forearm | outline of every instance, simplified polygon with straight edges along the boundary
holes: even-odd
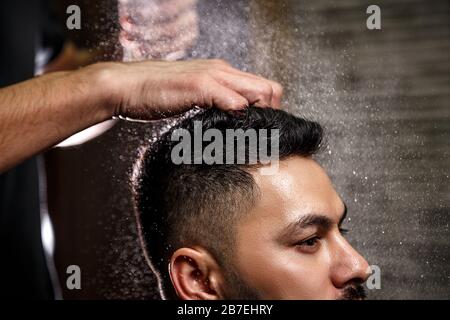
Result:
[[[77,71],[53,73],[12,86],[0,89],[0,173],[29,157],[57,143],[78,131],[116,115],[122,115],[134,118],[153,120],[185,112],[193,106],[216,107],[226,110],[238,110],[250,104],[265,107],[270,106],[279,107],[282,89],[278,83],[235,69],[225,62],[220,60],[168,61],[148,61],[129,63],[103,63],[95,64]]]
[[[105,92],[99,92],[103,89],[100,84],[101,79],[98,68],[94,67],[74,72],[59,72],[46,75],[11,86],[0,89],[0,173],[31,156],[54,145],[80,130],[112,117],[113,112],[108,109]]]

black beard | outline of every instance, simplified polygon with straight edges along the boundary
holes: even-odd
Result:
[[[363,300],[367,298],[366,292],[364,288],[361,284],[357,284],[355,285],[350,285],[345,288],[342,295],[339,299],[340,300]]]

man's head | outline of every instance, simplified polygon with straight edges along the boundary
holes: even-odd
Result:
[[[319,148],[322,137],[322,129],[319,124],[292,115],[283,111],[250,107],[241,113],[233,114],[211,109],[184,120],[165,134],[144,154],[135,188],[137,214],[144,245],[152,267],[159,277],[161,288],[165,297],[187,299],[331,299],[364,297],[360,284],[367,278],[368,264],[348,243],[342,236],[341,224],[346,214],[346,207],[334,189],[326,173],[311,157]],[[172,151],[177,142],[171,141],[173,131],[182,128],[192,133],[195,121],[201,121],[203,131],[214,128],[225,134],[226,129],[260,130],[278,129],[279,157],[277,173],[266,175],[261,173],[262,164],[173,164]],[[264,142],[259,139],[258,148]],[[206,147],[209,142],[204,142],[202,148]],[[265,144],[273,137],[269,136]]]

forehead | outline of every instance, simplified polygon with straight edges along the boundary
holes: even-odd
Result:
[[[287,159],[280,161],[278,171],[272,175],[263,175],[258,172],[253,173],[254,178],[260,190],[260,197],[251,211],[256,215],[249,214],[249,218],[258,216],[258,220],[262,223],[262,219],[266,219],[268,223],[283,222],[288,223],[299,218],[302,214],[317,213],[328,216],[334,221],[338,221],[342,214],[344,207],[342,201],[333,186],[328,176],[324,170],[317,162],[310,158],[300,157],[292,157]]]

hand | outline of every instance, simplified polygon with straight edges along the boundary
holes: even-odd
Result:
[[[280,84],[255,75],[237,70],[222,60],[194,60],[173,62],[161,61],[150,61],[126,63],[110,63],[98,64],[97,68],[102,68],[100,87],[108,97],[108,102],[114,109],[113,114],[138,119],[154,120],[181,113],[195,106],[207,108],[214,106],[224,110],[236,110],[241,109],[251,104],[262,107],[269,107],[279,108],[281,103],[282,88]]]
[[[251,104],[263,107],[279,107],[282,89],[278,83],[233,68],[225,62],[218,60],[194,60],[196,61],[174,62],[152,61],[125,63],[98,63],[75,71],[50,73],[39,77],[0,89],[0,168],[0,172],[17,164],[29,157],[88,127],[118,115],[139,119],[158,119],[186,111],[195,105],[206,108],[215,106],[224,110],[237,110]]]
[[[177,60],[185,56],[186,51],[194,44],[199,34],[198,15],[196,8],[197,0],[167,0],[163,1],[148,0],[144,1],[118,1],[119,17],[121,28],[119,39],[124,51],[124,57],[126,61],[141,61],[145,59],[150,59]]]

